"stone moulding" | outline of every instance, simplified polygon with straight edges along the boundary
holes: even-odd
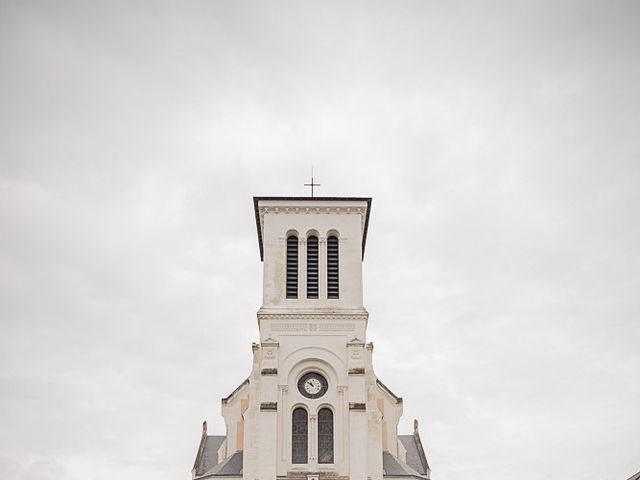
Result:
[[[376,384],[383,390],[393,398],[397,404],[403,403],[403,399],[394,393],[384,384],[378,379],[376,379]]]
[[[366,213],[366,207],[339,207],[335,206],[329,207],[324,207],[314,206],[310,207],[299,204],[300,205],[288,206],[273,206],[261,207],[258,211],[262,214],[272,213],[276,214],[305,213],[303,214],[316,213],[323,213],[354,214],[362,214]]]
[[[282,324],[271,324],[271,331],[305,331],[305,332],[309,330],[308,324],[290,323],[286,323]]]
[[[296,215],[305,214],[327,214],[331,213],[353,215],[359,215],[362,229],[362,237],[361,256],[364,257],[372,201],[372,197],[257,197],[253,197],[254,211],[258,236],[260,259],[264,261],[264,248],[262,234],[264,230],[264,216],[269,215],[292,214]],[[328,206],[321,206],[316,203],[328,201],[338,203]],[[359,205],[345,205],[345,202],[357,202]]]
[[[277,402],[264,402],[260,404],[260,410],[263,411],[277,411]]]
[[[340,207],[336,206],[328,207],[311,207],[300,204],[299,205],[285,206],[269,206],[261,207],[258,212],[261,231],[264,231],[264,216],[268,214],[330,214],[330,213],[351,215],[355,214],[361,216],[361,226],[364,231],[366,227],[368,214],[368,207]]]
[[[271,332],[302,332],[304,333],[309,332],[320,333],[343,332],[352,332],[356,330],[355,324],[351,323],[271,323]]]
[[[258,313],[257,316],[259,321],[269,320],[280,321],[301,321],[299,320],[320,322],[325,321],[368,321],[368,314],[284,314]]]
[[[279,346],[279,342],[276,340],[270,337],[261,342],[261,346],[264,347],[277,347]]]
[[[225,404],[229,402],[242,388],[249,384],[249,378],[247,378],[230,394],[226,397],[222,398],[222,403]]]

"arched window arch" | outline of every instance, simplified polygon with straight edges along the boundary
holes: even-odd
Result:
[[[315,235],[310,235],[307,239],[307,298],[314,299],[318,299],[318,283],[319,261],[318,237]]]
[[[331,299],[339,299],[339,243],[337,235],[330,235],[327,239],[327,297]]]
[[[308,464],[308,413],[303,407],[297,407],[292,414],[292,464]]]
[[[287,236],[286,249],[286,298],[294,299],[298,298],[298,238],[294,233]]]
[[[322,408],[318,413],[318,463],[323,464],[327,464],[334,463],[334,432],[333,413],[331,409],[327,408]]]

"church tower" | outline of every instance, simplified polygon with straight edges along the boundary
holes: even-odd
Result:
[[[367,343],[366,332],[369,314],[363,305],[362,268],[371,209],[371,198],[317,197],[253,197],[260,255],[263,265],[263,303],[257,314],[260,340],[252,346],[253,362],[250,376],[222,401],[222,413],[226,426],[226,436],[208,435],[206,421],[192,474],[193,479],[312,480],[378,480],[405,477],[429,480],[430,471],[415,421],[413,434],[399,436],[397,430],[403,407],[402,400],[377,379],[372,366],[373,343]]]

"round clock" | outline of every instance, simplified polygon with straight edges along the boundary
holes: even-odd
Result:
[[[318,373],[311,372],[303,375],[298,382],[298,389],[303,396],[313,399],[318,398],[324,395],[328,388],[328,383],[324,376]]]

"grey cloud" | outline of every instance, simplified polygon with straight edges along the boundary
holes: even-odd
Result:
[[[405,399],[404,431],[419,417],[435,476],[445,479],[474,478],[626,478],[638,469],[639,329],[638,126],[639,117],[638,6],[635,2],[490,2],[483,4],[408,2],[271,2],[134,2],[3,2],[0,6],[0,272],[0,411],[0,470],[5,478],[187,478],[204,417],[213,431],[223,432],[218,401],[246,377],[250,366],[250,342],[256,339],[261,277],[251,195],[301,195],[312,163],[325,195],[372,195],[374,200],[365,264],[365,303],[371,314],[369,336],[376,344],[374,363],[380,378]]]

